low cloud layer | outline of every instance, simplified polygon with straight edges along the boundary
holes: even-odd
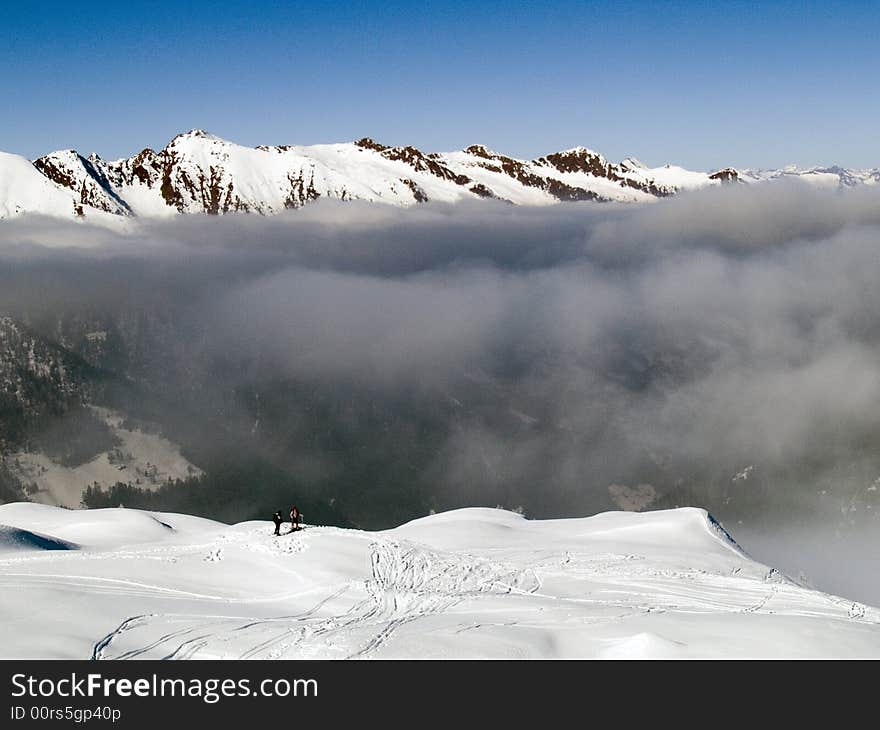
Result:
[[[441,507],[501,503],[541,516],[580,514],[609,506],[622,493],[658,494],[658,504],[693,503],[740,517],[760,510],[809,515],[848,506],[880,472],[880,191],[831,192],[781,183],[711,190],[639,207],[579,204],[536,209],[494,204],[455,207],[428,205],[406,210],[353,203],[319,203],[282,216],[187,217],[138,225],[123,235],[83,225],[21,219],[0,225],[0,309],[50,331],[53,317],[125,318],[134,332],[137,312],[150,312],[150,330],[172,354],[145,347],[144,358],[168,359],[164,377],[188,384],[195,369],[222,361],[229,387],[289,382],[369,395],[351,408],[363,410],[365,402],[411,404],[413,412],[430,408],[443,427],[431,432],[430,456],[418,468],[419,489]],[[130,361],[135,377],[144,369]]]

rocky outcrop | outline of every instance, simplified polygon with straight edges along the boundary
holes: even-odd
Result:
[[[724,183],[738,182],[740,181],[738,172],[734,169],[729,167],[717,171],[709,175],[709,179],[713,180],[717,180]]]
[[[88,159],[84,158],[74,150],[66,150],[48,155],[35,160],[33,164],[40,172],[53,182],[74,192],[77,196],[78,207],[76,212],[82,216],[85,206],[116,215],[131,215],[131,209],[115,190],[105,174]]]

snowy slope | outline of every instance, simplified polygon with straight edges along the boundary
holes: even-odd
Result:
[[[231,526],[187,516],[120,509],[77,511],[21,503],[0,506],[0,649],[3,657],[186,658],[623,657],[880,657],[880,610],[797,586],[778,573],[749,559],[703,511],[691,508],[649,513],[608,513],[582,519],[531,521],[502,510],[466,509],[427,517],[388,531],[373,532],[309,526],[303,532],[273,537],[271,522],[249,522]]]

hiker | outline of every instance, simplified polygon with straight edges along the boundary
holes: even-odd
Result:
[[[290,513],[291,531],[296,531],[300,529],[299,525],[302,520],[302,516],[297,507],[295,505],[291,507]]]
[[[279,510],[274,513],[272,518],[275,525],[275,530],[274,535],[280,535],[280,527],[283,521],[282,513]]]

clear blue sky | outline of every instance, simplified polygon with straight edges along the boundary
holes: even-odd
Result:
[[[427,150],[450,150],[478,142],[524,158],[582,144],[618,160],[631,154],[654,166],[668,161],[703,170],[724,165],[776,166],[788,163],[880,166],[880,60],[880,6],[875,2],[478,2],[237,2],[36,2],[5,2],[0,20],[0,149],[32,157],[68,146],[112,158],[133,154],[144,146],[161,147],[176,133],[197,127],[248,145],[348,141],[367,135],[392,144],[414,144]]]

